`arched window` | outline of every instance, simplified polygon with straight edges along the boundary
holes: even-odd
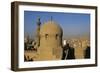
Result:
[[[57,35],[56,33],[56,39],[60,38],[59,37],[58,33]]]
[[[58,39],[59,35],[57,33],[55,38]]]
[[[48,38],[48,34],[45,34],[45,38],[47,39]]]

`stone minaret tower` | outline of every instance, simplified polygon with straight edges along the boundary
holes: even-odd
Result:
[[[40,17],[38,17],[37,21],[36,25],[37,23],[36,35],[36,39],[37,47],[39,47],[40,43],[40,33],[39,35],[40,31],[40,27],[41,23],[40,21]]]

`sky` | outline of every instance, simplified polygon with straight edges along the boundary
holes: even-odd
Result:
[[[43,23],[48,21],[51,20],[51,16],[52,16],[52,20],[59,24],[63,30],[63,36],[64,38],[69,37],[70,37],[85,36],[83,35],[88,36],[90,35],[90,14],[76,13],[69,13],[55,12],[46,12],[32,11],[24,11],[24,34],[25,36],[28,35],[31,37],[34,37],[35,35],[36,30],[36,26],[37,18],[40,17],[40,20],[42,24],[40,25],[43,25]]]

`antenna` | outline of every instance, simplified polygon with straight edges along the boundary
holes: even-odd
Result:
[[[40,17],[37,17],[37,25],[40,25],[41,24]]]
[[[51,15],[51,20],[52,22],[53,18]]]

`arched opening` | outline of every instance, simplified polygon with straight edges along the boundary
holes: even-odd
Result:
[[[59,35],[57,33],[55,38],[58,39],[59,37]]]
[[[48,34],[45,34],[45,39],[49,38],[48,37]]]

